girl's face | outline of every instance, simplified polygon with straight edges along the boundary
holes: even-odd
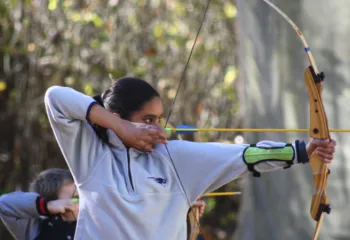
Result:
[[[145,103],[142,109],[132,114],[131,118],[130,119],[131,122],[144,123],[149,125],[158,126],[159,126],[160,122],[160,121],[163,117],[163,106],[161,101],[159,97],[154,97],[149,101]]]

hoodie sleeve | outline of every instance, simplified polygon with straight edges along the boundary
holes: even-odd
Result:
[[[33,239],[39,234],[40,215],[37,208],[37,203],[40,198],[37,193],[12,192],[14,193],[5,194],[0,197],[0,217],[7,229],[8,229],[15,239],[21,240],[29,239]]]
[[[105,146],[95,133],[93,129],[89,123],[87,118],[91,108],[96,103],[94,99],[72,89],[67,87],[53,86],[48,89],[45,95],[45,104],[48,117],[56,139],[67,163],[77,183],[80,183],[86,179],[102,153]]]
[[[169,151],[187,195],[192,202],[196,200],[199,196],[212,191],[239,177],[248,172],[248,167],[247,163],[252,163],[253,159],[255,162],[253,166],[255,171],[261,173],[278,170],[289,167],[294,164],[309,162],[305,148],[305,144],[300,144],[299,140],[292,144],[287,144],[282,142],[264,141],[258,143],[254,145],[242,144],[208,143],[202,143],[183,141],[170,141],[168,145]]]

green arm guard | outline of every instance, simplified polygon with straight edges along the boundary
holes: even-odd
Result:
[[[268,161],[285,162],[286,162],[287,166],[283,168],[289,168],[293,164],[293,160],[295,157],[295,151],[292,145],[290,144],[286,144],[285,146],[281,147],[274,147],[268,148],[262,147],[258,147],[254,144],[252,144],[244,150],[243,155],[243,160],[246,164],[248,168],[249,171],[253,172],[253,176],[256,177],[260,177],[261,174],[257,171],[256,171],[254,166],[257,164]]]

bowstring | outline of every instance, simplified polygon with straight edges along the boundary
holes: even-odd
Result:
[[[72,195],[72,199],[73,199],[75,194],[77,190],[77,186],[76,186],[74,181],[74,186],[75,186],[74,191]],[[75,220],[75,222],[77,222],[77,218],[74,213],[74,211],[71,211],[72,214]],[[78,203],[79,205],[79,202]]]
[[[164,128],[166,128],[175,105],[176,99],[177,97],[182,84],[186,76],[186,74],[189,64],[191,58],[198,38],[202,27],[206,17],[211,1],[212,0],[208,0],[206,6],[205,11],[202,18],[194,41],[192,45],[190,53],[180,79],[179,85],[178,86],[172,103],[167,117],[166,120]],[[165,145],[165,147],[171,161],[173,167],[185,196],[190,208],[191,208],[191,202],[189,198],[186,193],[184,186],[181,180],[178,172],[176,168],[167,145]],[[194,213],[194,211],[189,211],[189,214],[193,214],[192,215],[199,229],[200,234],[204,237],[200,224],[199,220]]]

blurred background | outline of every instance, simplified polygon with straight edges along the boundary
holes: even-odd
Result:
[[[206,1],[200,0],[34,0],[0,0],[0,194],[18,190],[27,191],[30,182],[38,172],[51,167],[67,167],[49,126],[43,103],[43,95],[48,87],[54,85],[70,86],[89,95],[100,93],[112,83],[109,74],[115,78],[128,75],[143,78],[149,82],[160,92],[167,112],[175,95],[178,84],[206,6]],[[309,103],[303,75],[308,63],[301,43],[294,31],[285,20],[261,0],[212,0],[169,123],[174,126],[185,124],[201,127],[241,128],[309,128]],[[309,209],[314,187],[309,166],[303,165],[286,170],[267,174],[258,179],[248,176],[222,187],[218,191],[243,191],[243,196],[203,197],[207,204],[205,214],[200,220],[206,239],[279,240],[311,239],[315,225],[310,216]],[[325,71],[324,98],[330,128],[349,129],[350,67],[350,0],[329,1],[323,0],[271,0],[292,18],[304,33],[320,70]],[[325,216],[319,240],[341,240],[350,239],[350,217],[348,204],[350,199],[350,166],[347,162],[350,139],[349,133],[331,134],[338,142],[336,159],[330,167],[332,172],[329,178],[327,192],[333,208],[331,215]],[[290,142],[296,139],[308,139],[308,134],[284,133],[224,133],[210,132],[181,136],[186,140],[234,142],[236,136],[243,136],[245,142],[253,143],[265,139]],[[0,239],[12,239],[6,229],[0,224]]]

